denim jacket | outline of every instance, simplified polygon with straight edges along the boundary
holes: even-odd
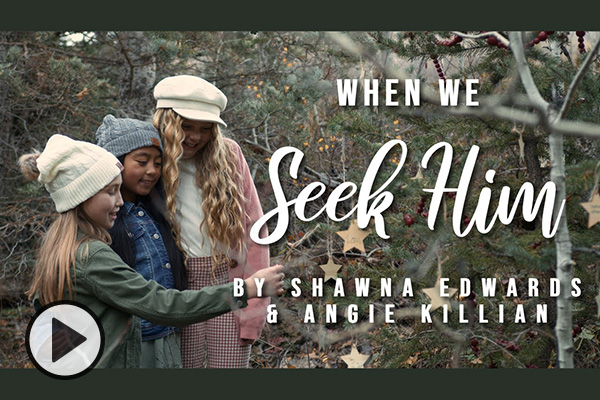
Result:
[[[122,214],[129,233],[133,237],[135,244],[135,260],[134,269],[139,273],[147,280],[154,280],[166,289],[174,289],[174,282],[171,267],[166,249],[160,233],[153,219],[143,207],[141,203],[136,204],[129,202],[124,202],[123,208],[125,212]],[[142,341],[154,340],[168,335],[176,330],[176,328],[166,326],[156,325],[142,318],[141,323]]]

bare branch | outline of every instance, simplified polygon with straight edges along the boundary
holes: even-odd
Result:
[[[548,106],[548,102],[545,101],[539,92],[533,78],[525,57],[525,53],[523,45],[522,32],[509,32],[509,36],[511,44],[511,48],[516,61],[519,74],[527,94],[534,105],[540,112],[545,112]]]
[[[453,31],[452,33],[456,35],[460,36],[463,38],[471,39],[475,39],[486,38],[492,36],[497,38],[499,42],[500,42],[506,46],[509,47],[510,43],[508,39],[498,32],[496,31],[491,31],[478,34],[468,34],[458,31]]]
[[[587,56],[584,62],[579,69],[573,79],[565,96],[563,104],[558,114],[557,119],[563,119],[568,111],[571,103],[579,85],[583,77],[591,65],[598,50],[600,46],[600,40],[598,40],[595,45],[590,51]]]

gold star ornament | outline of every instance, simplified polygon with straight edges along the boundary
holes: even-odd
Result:
[[[350,222],[350,226],[348,230],[335,232],[345,240],[344,244],[343,253],[353,248],[357,249],[364,253],[365,251],[363,240],[370,234],[370,230],[363,230],[359,229],[358,225],[357,220],[353,220]]]
[[[369,357],[369,355],[364,355],[359,353],[355,344],[353,344],[352,349],[349,355],[341,356],[342,360],[347,364],[348,368],[364,368],[365,363]]]
[[[415,176],[410,179],[413,180],[420,180],[424,179],[424,175],[423,174],[420,165],[418,169],[418,170]]]
[[[451,311],[450,299],[455,295],[458,290],[457,288],[447,288],[444,294],[448,295],[443,297],[441,296],[440,281],[439,277],[434,287],[422,289],[423,292],[430,298],[431,302],[431,311],[441,307],[445,304],[448,305],[448,309]]]
[[[335,264],[331,256],[326,264],[318,266],[325,272],[324,282],[325,282],[332,278],[335,279],[337,276],[338,271],[339,271],[342,266],[343,265]]]
[[[597,223],[600,222],[600,196],[596,191],[589,202],[580,203],[583,208],[588,212],[588,228],[590,228]]]

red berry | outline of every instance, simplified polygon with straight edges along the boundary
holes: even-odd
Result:
[[[468,217],[464,217],[463,219],[463,223],[466,225],[468,225],[470,222],[470,218]]]
[[[475,347],[478,346],[479,342],[477,338],[472,338],[470,341],[470,343],[471,347]]]
[[[576,35],[579,37],[581,37],[585,36],[585,33],[587,32],[583,31],[576,31]]]
[[[497,45],[498,41],[497,37],[493,36],[489,36],[486,40],[488,44],[488,45],[493,46]]]
[[[428,217],[428,213],[429,212],[425,211],[421,213],[421,216],[426,218]]]
[[[543,31],[538,34],[538,38],[540,41],[544,41],[547,40],[548,35],[547,32]]]
[[[410,227],[414,222],[414,220],[411,215],[407,213],[406,215],[405,213],[403,218],[406,225]]]
[[[538,335],[536,331],[531,330],[528,332],[528,336],[533,339],[537,337],[537,335]]]

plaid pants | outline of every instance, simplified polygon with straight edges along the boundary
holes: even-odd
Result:
[[[233,313],[229,312],[206,321],[190,325],[182,329],[181,336],[181,352],[183,368],[248,368],[251,345],[239,345],[239,333],[236,327]],[[206,286],[228,283],[228,263],[222,263],[214,270],[214,277],[211,272],[213,263],[211,257],[188,258],[188,289],[198,290]]]

